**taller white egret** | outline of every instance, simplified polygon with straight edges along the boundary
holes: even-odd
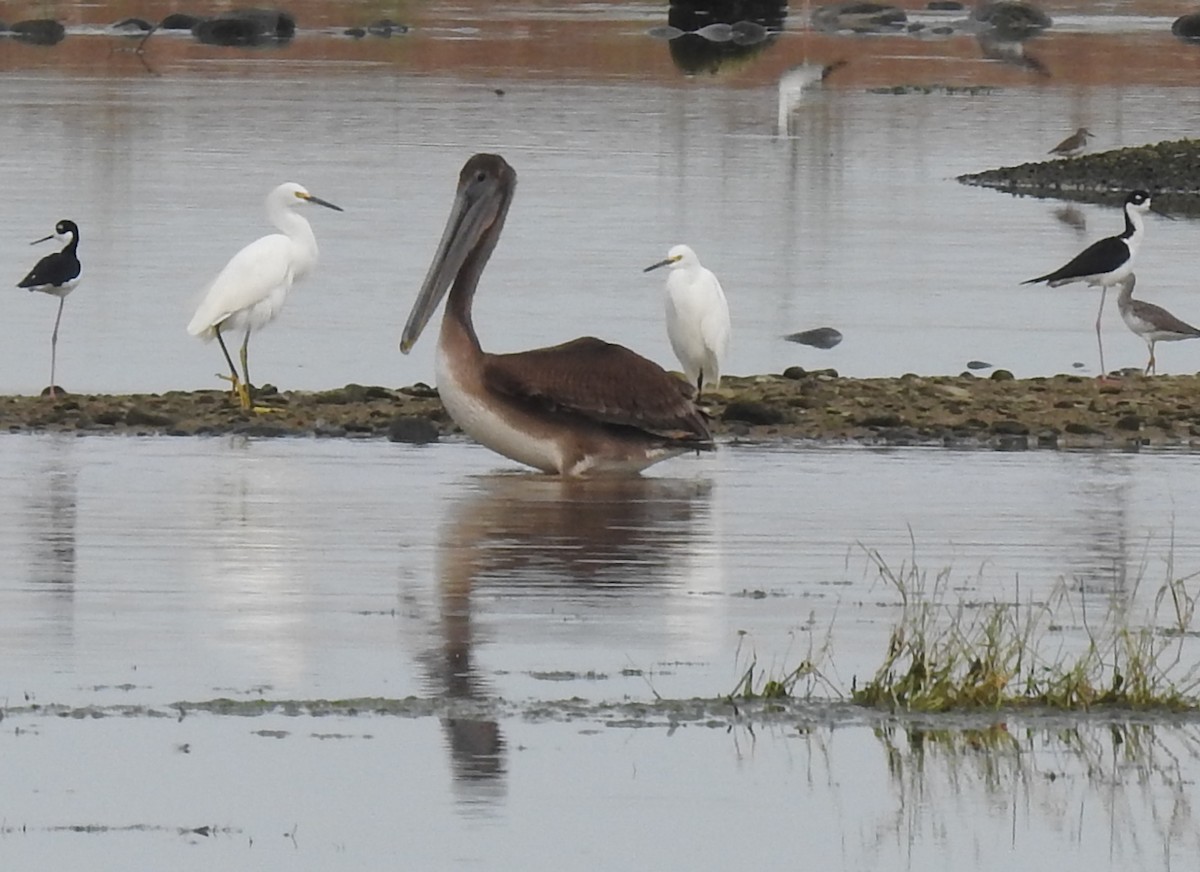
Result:
[[[671,267],[666,283],[665,304],[668,338],[689,382],[701,393],[706,386],[719,387],[721,370],[728,351],[731,329],[729,309],[721,284],[713,273],[702,265],[691,247],[681,244],[670,248],[667,258],[645,268],[644,273],[665,266]]]
[[[65,298],[77,285],[81,275],[81,265],[77,255],[79,239],[79,228],[73,221],[64,219],[56,224],[55,233],[30,243],[37,244],[55,239],[66,243],[63,249],[42,258],[17,286],[59,297],[59,304],[52,335],[52,347],[49,395],[52,399],[56,397],[55,373],[56,365],[56,344]]]
[[[498,241],[515,190],[516,172],[499,154],[476,154],[465,163],[459,175],[456,197],[441,240],[405,326],[399,349],[409,352],[445,296],[447,300],[437,344],[436,369],[440,399],[453,420],[470,436],[495,452],[545,472],[568,476],[633,473],[688,450],[710,450],[714,447],[707,425],[691,400],[694,391],[654,363],[623,347],[588,336],[554,346],[504,354],[483,352],[474,326],[471,307],[480,276]]]
[[[265,202],[268,219],[282,232],[265,236],[244,247],[231,259],[206,289],[204,297],[187,327],[188,333],[208,341],[216,337],[231,371],[229,379],[244,409],[252,408],[250,376],[248,370],[247,350],[251,332],[264,326],[277,316],[293,284],[306,276],[317,263],[318,249],[310,223],[294,210],[303,203],[312,203],[343,212],[340,207],[312,195],[301,185],[289,182],[279,185],[267,195]],[[222,338],[224,329],[245,330],[240,352],[243,379],[239,375]]]

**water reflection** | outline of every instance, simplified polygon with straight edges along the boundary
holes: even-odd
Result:
[[[1001,722],[982,728],[884,725],[875,731],[884,751],[894,805],[889,820],[878,828],[880,851],[892,837],[912,861],[919,853],[939,851],[943,857],[989,850],[976,824],[984,808],[989,818],[1008,821],[1007,837],[994,831],[990,840],[1011,851],[1035,847],[1047,829],[1077,845],[1093,845],[1119,868],[1171,868],[1170,857],[1194,855],[1200,844],[1192,809],[1190,768],[1200,756],[1200,728],[1193,724],[1106,723],[1088,724],[1073,720],[1056,727],[1019,727]]]
[[[684,575],[695,519],[707,515],[712,482],[646,478],[578,481],[522,474],[480,477],[472,493],[452,505],[440,530],[435,569],[438,600],[435,634],[439,645],[421,657],[429,693],[464,702],[492,695],[477,659],[476,599],[480,594],[553,593],[545,608],[553,611],[564,595],[602,596],[606,593],[665,584]],[[459,796],[469,802],[492,802],[504,796],[505,740],[496,720],[466,715],[442,720]]]
[[[75,437],[47,440],[49,450],[28,477],[28,497],[22,515],[31,549],[28,563],[29,583],[39,594],[39,600],[48,613],[46,621],[60,637],[69,638],[73,635],[73,621],[76,575],[76,545],[78,466],[72,451]]]
[[[716,74],[724,68],[742,63],[774,44],[776,32],[782,31],[787,14],[787,0],[672,0],[668,12],[668,30],[673,36],[668,43],[672,60],[677,68],[689,75],[700,73]]]

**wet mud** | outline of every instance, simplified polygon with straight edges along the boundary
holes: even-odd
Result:
[[[842,378],[830,370],[807,372],[794,367],[784,374],[726,378],[719,391],[706,393],[701,401],[719,441],[853,443],[873,445],[933,445],[1017,450],[1067,448],[1200,448],[1200,378],[1193,376],[1144,377],[1135,371],[1103,379],[1070,375],[1015,380],[1002,369],[985,378],[975,375],[862,379]],[[324,392],[281,392],[263,388],[255,412],[243,411],[227,391],[202,391],[131,395],[0,396],[0,432],[186,436],[362,438],[421,443],[462,437],[432,388],[419,384],[400,388],[354,385]]]

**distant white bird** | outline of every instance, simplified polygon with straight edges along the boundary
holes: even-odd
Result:
[[[694,251],[688,245],[677,245],[669,250],[667,258],[645,268],[644,273],[667,265],[671,268],[666,283],[665,304],[668,336],[673,350],[681,364],[688,381],[696,386],[699,394],[706,386],[719,387],[721,370],[728,351],[731,328],[729,309],[722,287],[714,274],[700,263]]]
[[[55,372],[56,364],[56,347],[59,326],[66,296],[77,286],[81,275],[81,265],[77,255],[79,239],[79,227],[72,221],[64,219],[56,224],[55,233],[30,243],[37,244],[55,239],[65,243],[63,250],[44,256],[18,284],[19,288],[47,293],[60,299],[52,336],[52,349],[50,383],[48,391],[50,398],[56,398]]]
[[[298,183],[284,183],[269,193],[265,202],[268,219],[282,232],[262,237],[239,251],[208,286],[205,295],[187,329],[190,334],[208,341],[215,337],[220,345],[231,371],[229,378],[243,408],[252,409],[250,376],[248,372],[247,351],[251,332],[266,325],[278,315],[292,285],[306,276],[316,264],[318,253],[316,241],[309,222],[293,210],[303,203],[313,203],[343,212],[340,207],[312,195]],[[245,330],[240,352],[244,381],[240,378],[222,338],[222,330]]]

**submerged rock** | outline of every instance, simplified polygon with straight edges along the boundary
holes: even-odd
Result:
[[[1172,34],[1185,41],[1195,41],[1200,42],[1200,12],[1193,12],[1182,16],[1176,19],[1172,25]]]
[[[849,30],[857,32],[874,32],[899,29],[907,22],[906,12],[897,6],[870,2],[844,2],[818,8],[813,12],[812,23],[816,28],[828,31]]]
[[[840,344],[843,338],[843,334],[835,328],[829,327],[820,327],[787,335],[783,339],[793,342],[820,349],[830,349]]]
[[[253,46],[271,43],[287,42],[293,38],[296,27],[295,19],[288,13],[279,10],[261,9],[244,9],[228,12],[214,18],[199,21],[192,29],[193,35],[202,43],[223,46]]]
[[[36,45],[54,45],[62,41],[65,37],[65,27],[57,21],[46,19],[21,20],[13,24],[10,29],[13,37],[20,41]]]
[[[383,38],[389,38],[394,35],[401,35],[407,33],[409,30],[408,26],[394,22],[389,19],[382,19],[368,25],[366,30],[370,35]]]
[[[151,31],[154,27],[148,21],[138,18],[125,18],[109,26],[111,31],[120,35],[141,36]]]
[[[159,30],[184,30],[191,31],[198,24],[202,21],[201,17],[185,13],[171,13],[162,19],[159,25]]]
[[[1028,38],[1052,26],[1052,19],[1044,12],[1034,5],[1013,0],[994,0],[994,2],[984,2],[977,6],[972,13],[971,18],[995,32],[999,36],[1012,39]]]

